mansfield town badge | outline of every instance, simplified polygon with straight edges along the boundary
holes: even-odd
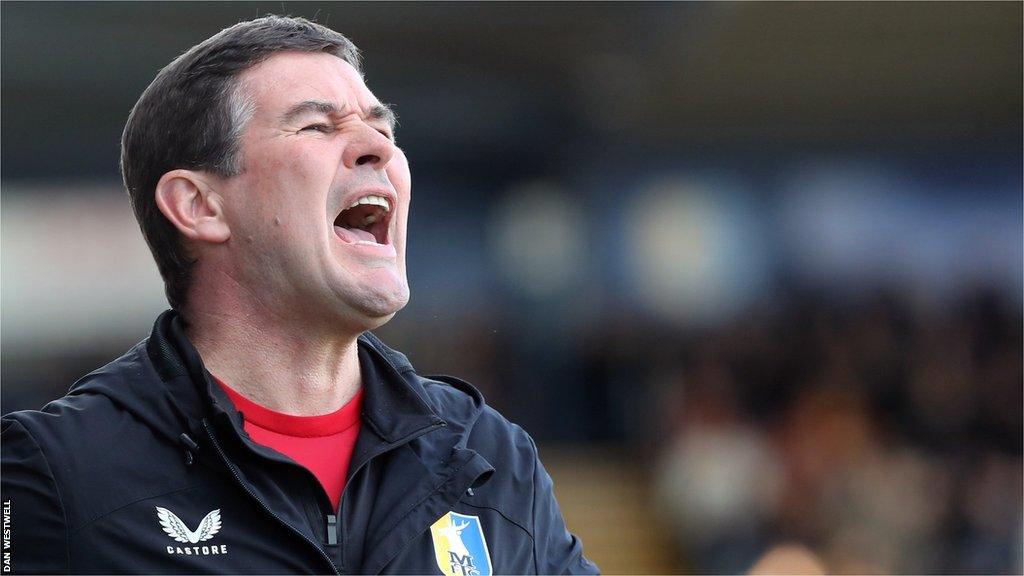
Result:
[[[492,576],[491,560],[479,518],[475,516],[465,515],[453,512],[448,512],[438,519],[431,527],[431,532],[437,566],[445,576]]]

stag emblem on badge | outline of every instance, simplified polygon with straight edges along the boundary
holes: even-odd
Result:
[[[438,519],[431,527],[431,532],[437,566],[445,576],[491,576],[492,570],[491,561],[479,517],[449,512]]]

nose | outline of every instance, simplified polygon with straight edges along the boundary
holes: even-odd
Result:
[[[344,164],[349,169],[368,165],[375,170],[383,170],[394,155],[395,151],[395,145],[390,139],[371,127],[366,126],[360,130],[359,135],[347,144],[343,157]]]

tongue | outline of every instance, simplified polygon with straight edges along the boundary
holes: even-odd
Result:
[[[350,243],[354,243],[360,241],[367,241],[376,243],[376,238],[370,232],[355,228],[344,228],[336,225],[334,228],[336,232],[343,241]]]

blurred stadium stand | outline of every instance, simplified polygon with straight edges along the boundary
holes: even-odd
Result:
[[[453,373],[476,383],[495,406],[538,438],[570,524],[608,573],[743,572],[776,543],[799,542],[816,555],[830,573],[1022,573],[1022,556],[1022,273],[1022,11],[1020,3],[283,3],[5,3],[0,14],[2,345],[2,412],[38,407],[148,333],[151,321],[165,305],[160,282],[117,179],[118,140],[129,109],[159,68],[188,47],[237,20],[273,12],[313,17],[349,35],[365,52],[368,85],[400,114],[399,142],[411,160],[414,182],[409,253],[412,303],[379,333],[425,372]]]

